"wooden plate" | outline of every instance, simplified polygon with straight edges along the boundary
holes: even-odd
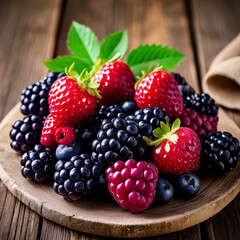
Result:
[[[4,119],[0,125],[0,176],[2,180],[8,188],[10,192],[30,208],[45,218],[72,229],[92,234],[113,237],[142,237],[158,235],[180,230],[197,224],[213,216],[226,206],[240,192],[240,163],[238,163],[236,168],[229,173],[221,177],[205,176],[200,176],[201,180],[201,188],[199,194],[193,199],[187,201],[174,198],[169,204],[158,206],[152,206],[144,212],[133,214],[124,210],[111,199],[92,198],[84,201],[72,202],[67,202],[53,191],[51,184],[40,184],[28,181],[21,176],[20,169],[20,156],[10,149],[10,145],[9,132],[13,123],[18,119],[24,118],[20,115],[18,103]],[[240,139],[240,130],[232,120],[228,118],[224,112],[220,110],[220,115],[219,130],[225,130],[231,132],[235,136]]]

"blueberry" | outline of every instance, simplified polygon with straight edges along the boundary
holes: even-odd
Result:
[[[184,174],[178,177],[176,181],[176,186],[178,191],[181,195],[187,199],[194,197],[198,192],[200,188],[200,181],[197,175],[196,175],[192,173],[186,173],[188,174]]]
[[[162,203],[168,203],[172,198],[174,193],[174,189],[172,185],[167,179],[163,178],[158,178],[157,182],[156,191],[155,199],[155,203],[159,204]]]
[[[133,101],[125,101],[127,102],[123,102],[122,106],[121,106],[124,113],[129,114],[133,113],[135,109],[136,111],[137,107],[137,104]]]
[[[58,146],[55,153],[58,160],[66,160],[64,161],[71,159],[72,156],[77,155],[81,153],[81,143],[77,141],[74,142],[68,146],[69,145],[58,145]]]

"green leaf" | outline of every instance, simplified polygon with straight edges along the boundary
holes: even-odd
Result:
[[[52,60],[46,61],[44,61],[45,66],[50,70],[56,72],[61,72],[65,71],[66,66],[68,69],[74,62],[75,64],[74,69],[78,72],[82,72],[84,68],[85,69],[90,70],[91,68],[91,64],[88,60],[87,62],[86,59],[74,56],[70,56],[66,55],[67,56],[58,57]]]
[[[185,59],[185,55],[181,53],[177,50],[173,48],[169,48],[168,46],[157,45],[153,44],[154,45],[141,45],[138,47],[132,50],[131,51],[128,55],[126,59],[126,62],[134,73],[135,77],[140,77],[141,75],[141,71],[148,71],[149,73],[149,69],[153,70],[156,67],[160,65],[160,67],[161,65],[163,70],[168,71],[172,70],[174,68],[181,62]]]
[[[102,42],[100,48],[100,58],[106,61],[110,60],[112,58],[118,53],[120,53],[121,57],[123,57],[127,49],[128,43],[128,35],[126,31],[121,31],[109,35],[105,37],[105,38]]]
[[[92,64],[90,65],[94,65],[100,52],[100,45],[96,36],[93,31],[89,28],[85,26],[74,21],[73,22],[68,33],[67,45],[69,49],[70,52],[74,55],[79,57],[84,58]]]

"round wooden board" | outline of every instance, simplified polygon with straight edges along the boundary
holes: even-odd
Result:
[[[20,155],[16,154],[10,147],[9,131],[13,122],[23,118],[19,111],[19,103],[9,113],[0,124],[0,176],[2,180],[8,188],[10,192],[30,208],[45,218],[72,229],[97,235],[112,237],[140,237],[153,236],[172,232],[184,229],[204,221],[217,213],[227,205],[240,192],[240,163],[238,163],[236,168],[229,173],[221,177],[205,176],[200,176],[201,180],[201,187],[200,191],[196,197],[187,201],[175,198],[169,204],[158,206],[152,206],[144,212],[133,214],[124,210],[111,199],[92,198],[87,200],[74,202],[68,202],[54,192],[51,184],[36,183],[28,181],[21,176],[20,169]],[[224,112],[220,110],[220,115],[219,130],[229,131],[235,136],[240,139],[240,130],[232,120],[228,118]]]

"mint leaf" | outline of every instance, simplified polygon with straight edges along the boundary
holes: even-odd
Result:
[[[126,31],[120,31],[109,35],[105,37],[100,46],[100,58],[104,60],[105,60],[105,62],[111,59],[118,53],[120,53],[121,57],[123,57],[127,49],[128,43],[128,35]]]
[[[79,57],[84,58],[92,64],[90,65],[94,65],[100,52],[100,45],[96,36],[93,31],[89,28],[85,26],[74,21],[73,22],[68,33],[67,45],[69,49],[70,52],[74,55]]]
[[[134,73],[135,77],[140,77],[141,75],[141,71],[146,71],[153,70],[157,65],[162,66],[162,70],[169,71],[176,67],[177,65],[185,59],[185,55],[181,53],[177,50],[173,48],[169,48],[168,46],[157,45],[153,44],[154,45],[141,45],[138,47],[132,50],[131,51],[128,55],[126,59],[126,62]]]
[[[50,70],[56,72],[61,72],[65,71],[66,66],[68,69],[75,61],[75,64],[74,69],[78,72],[82,72],[84,68],[85,69],[89,71],[91,68],[91,62],[88,61],[84,58],[82,58],[74,56],[70,56],[66,55],[67,56],[58,57],[52,60],[46,61],[44,61],[45,66]]]

